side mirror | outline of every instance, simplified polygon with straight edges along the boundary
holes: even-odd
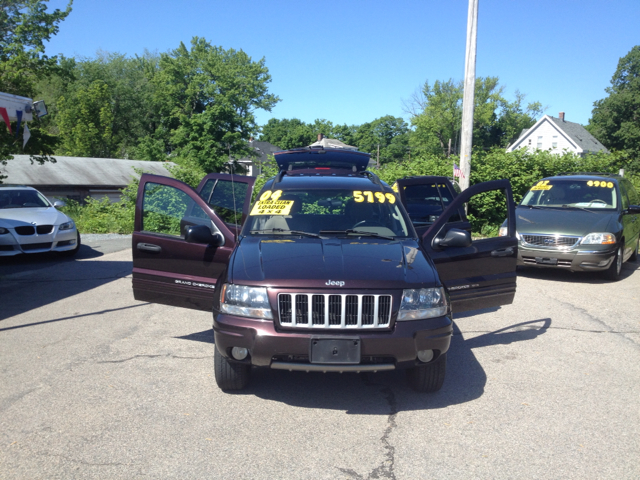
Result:
[[[454,228],[450,228],[447,232],[443,238],[434,238],[434,246],[441,247],[468,247],[472,245],[471,235],[468,231]]]
[[[63,201],[57,200],[53,202],[53,206],[56,208],[66,207],[66,203]]]
[[[204,225],[192,225],[185,228],[185,240],[189,243],[207,244],[213,247],[218,247],[224,245],[224,236],[219,232],[212,234],[210,228]]]
[[[640,206],[636,205],[630,205],[627,210],[628,213],[633,214],[640,214]]]

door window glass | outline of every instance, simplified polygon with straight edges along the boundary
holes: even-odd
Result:
[[[627,179],[626,181],[625,179],[624,184],[626,188],[630,204],[633,205],[640,205],[640,196],[631,183]]]
[[[202,190],[201,196],[224,222],[231,224],[239,224],[243,213],[243,208],[248,189],[248,184],[243,182],[232,182],[228,180],[218,180],[209,180]]]
[[[470,199],[467,205],[468,210],[467,215],[472,227],[471,232],[473,240],[480,240],[499,236],[499,231],[500,227],[508,216],[507,203],[507,199],[504,190],[493,190],[475,195]]]
[[[629,205],[629,201],[626,182],[622,181],[620,183],[619,181],[620,192],[622,203],[622,208],[623,210],[627,209]]]
[[[142,231],[184,237],[183,227],[187,224],[193,224],[193,222],[186,222],[186,213],[189,209],[189,217],[208,218],[205,212],[184,192],[174,187],[149,182],[145,185],[143,202]]]

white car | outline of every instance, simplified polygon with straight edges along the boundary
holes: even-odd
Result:
[[[26,253],[58,252],[63,255],[71,256],[76,254],[80,246],[80,235],[73,220],[62,212],[58,211],[56,207],[64,206],[63,202],[50,203],[47,198],[34,188],[25,186],[0,185],[0,256],[11,256]]]

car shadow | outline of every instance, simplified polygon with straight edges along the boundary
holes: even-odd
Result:
[[[588,284],[601,284],[612,283],[612,281],[605,278],[602,272],[572,272],[567,270],[556,268],[542,268],[522,266],[517,266],[517,276],[534,279],[564,282],[576,282]],[[626,261],[622,266],[622,270],[618,281],[623,281],[635,273],[640,267],[640,262]]]
[[[251,382],[246,390],[230,393],[237,395],[254,395],[265,400],[274,401],[297,407],[343,410],[348,414],[388,415],[392,412],[442,408],[475,400],[483,395],[487,379],[486,372],[474,354],[475,349],[532,340],[548,331],[552,321],[548,318],[524,322],[466,339],[455,323],[451,346],[448,354],[446,379],[441,390],[432,394],[419,393],[409,389],[403,371],[372,373],[320,373],[292,372],[253,368]],[[176,338],[210,343],[214,343],[212,329]],[[386,402],[380,402],[380,395],[384,398]]]
[[[9,258],[9,262],[3,262],[8,258],[2,258],[0,265],[0,298],[2,298],[2,307],[0,311],[0,321],[93,289],[131,274],[132,261],[92,261],[104,254],[87,246],[82,246],[76,258],[66,258],[51,254],[39,256],[35,255],[25,255]]]

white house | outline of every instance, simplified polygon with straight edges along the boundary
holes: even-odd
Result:
[[[566,121],[564,112],[560,112],[558,118],[545,115],[530,128],[522,131],[518,139],[506,149],[508,153],[520,148],[526,148],[531,151],[540,150],[549,150],[554,153],[562,153],[565,149],[581,156],[591,153],[601,152],[610,153],[607,149],[580,124]]]

